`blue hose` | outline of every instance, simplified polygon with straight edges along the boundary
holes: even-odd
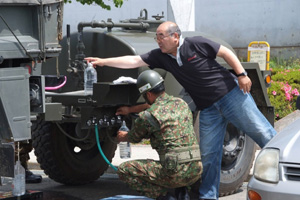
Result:
[[[95,124],[95,128],[96,138],[98,148],[100,152],[100,153],[106,162],[116,171],[117,171],[117,168],[114,166],[112,164],[107,158],[104,154],[101,147],[99,139],[99,136],[97,124]]]

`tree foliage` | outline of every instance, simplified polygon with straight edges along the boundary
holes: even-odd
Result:
[[[105,9],[110,10],[111,10],[111,7],[105,3],[104,2],[105,0],[77,0],[75,1],[79,2],[84,5],[86,4],[90,5],[94,3],[100,6]],[[123,3],[123,0],[113,0],[113,2],[116,8],[117,7],[121,7]],[[70,3],[73,1],[71,0],[64,0],[65,3]],[[111,0],[106,0],[108,1],[109,1]]]

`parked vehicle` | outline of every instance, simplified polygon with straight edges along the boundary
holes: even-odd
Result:
[[[256,159],[254,166],[254,173],[248,184],[248,192],[247,199],[250,200],[300,200],[300,155],[299,157],[300,150],[300,118],[299,118],[286,127],[275,136],[260,152]],[[300,96],[297,97],[297,109],[300,109]]]

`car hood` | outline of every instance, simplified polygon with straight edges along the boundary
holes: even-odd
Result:
[[[300,118],[299,118],[291,124],[286,127],[280,132],[267,144],[265,148],[278,148],[280,151],[280,162],[299,163],[300,163],[300,155],[299,157],[300,151]]]

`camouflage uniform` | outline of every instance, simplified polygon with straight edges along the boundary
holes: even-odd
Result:
[[[183,147],[189,147],[198,144],[193,128],[193,120],[191,112],[185,102],[181,99],[172,97],[165,93],[156,99],[150,108],[145,111],[141,112],[136,120],[133,128],[128,134],[129,142],[136,143],[140,142],[143,138],[150,139],[151,147],[157,151],[159,155],[163,155],[173,149]],[[160,195],[166,195],[168,188],[176,188],[191,185],[199,179],[202,172],[202,165],[201,161],[193,161],[182,163],[177,165],[176,169],[172,170],[168,169],[162,165],[160,161],[149,160],[140,160],[128,161],[121,164],[118,169],[118,172],[120,179],[128,183],[131,188],[150,198],[156,198]]]

